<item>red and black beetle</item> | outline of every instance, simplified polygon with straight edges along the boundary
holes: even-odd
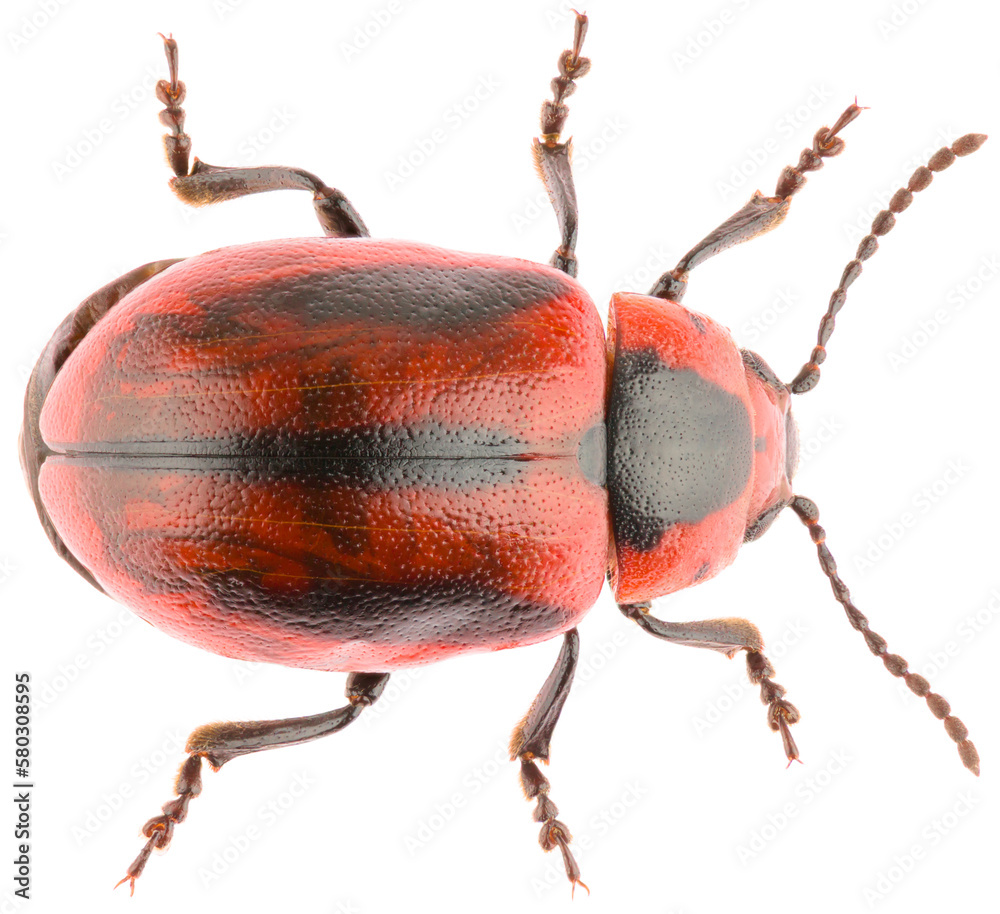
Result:
[[[307,718],[208,725],[191,733],[173,799],[142,830],[148,841],[122,881],[136,881],[153,850],[165,848],[201,787],[201,759],[216,769],[239,755],[314,739],[345,727],[381,696],[391,671],[465,652],[521,646],[564,635],[557,663],[510,742],[547,851],[559,847],[572,885],[581,877],[537,759],[548,760],[551,735],[570,688],[578,653],[576,628],[608,576],[621,611],[653,636],[734,656],[741,648],[790,761],[798,756],[789,728],[800,716],[776,682],[757,627],[742,618],[671,624],[650,614],[650,601],[716,575],[787,506],[807,525],[836,598],[873,653],[942,719],[967,768],[978,774],[977,752],[946,702],[870,629],[838,574],[813,502],[792,492],[798,443],[789,400],[814,388],[845,292],[902,211],[938,172],[981,146],[986,136],[970,133],[932,156],[877,216],[829,301],[811,357],[791,384],[782,383],[756,353],[739,349],[723,326],[681,304],[691,269],[722,250],[777,226],[810,173],[844,149],[839,134],[862,110],[853,104],[781,173],[774,196],[758,195],[690,250],[646,295],[619,293],[612,298],[607,337],[593,302],[575,280],[577,213],[568,142],[560,142],[569,96],[590,65],[581,52],[588,20],[578,14],[572,48],[563,52],[533,150],[562,232],[550,265],[371,238],[346,196],[303,170],[279,167],[233,168],[190,163],[176,42],[165,39],[171,78],[158,84],[172,189],[194,206],[277,189],[308,190],[327,238],[262,242],[141,266],[96,292],[66,318],[42,354],[29,381],[20,446],[22,465],[43,526],[57,551],[87,580],[169,634],[226,656],[349,673],[346,706]]]

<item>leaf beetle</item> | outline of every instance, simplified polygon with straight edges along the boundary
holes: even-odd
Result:
[[[571,885],[584,884],[539,761],[548,761],[551,736],[571,685],[580,647],[575,628],[608,576],[623,614],[656,638],[734,655],[742,650],[789,762],[799,756],[790,729],[799,715],[774,677],[758,628],[742,618],[671,624],[652,615],[650,601],[713,577],[788,506],[808,528],[835,597],[874,654],[942,719],[967,768],[978,773],[977,751],[945,701],[871,630],[837,572],[814,503],[792,491],[798,443],[789,401],[816,386],[837,313],[880,238],[940,170],[979,148],[986,137],[970,133],[934,155],[878,215],[834,291],[809,360],[791,384],[782,383],[759,355],[736,346],[725,327],[681,304],[693,269],[708,258],[779,225],[808,174],[844,149],[840,133],[862,110],[853,104],[782,172],[773,196],[757,195],[695,246],[644,295],[615,294],[606,335],[590,297],[575,280],[577,212],[568,141],[562,141],[569,97],[590,66],[582,54],[587,19],[578,14],[572,46],[561,54],[533,152],[562,234],[549,265],[372,238],[345,194],[300,169],[217,167],[190,158],[176,41],[165,39],[170,76],[158,85],[173,192],[195,206],[278,189],[309,191],[326,238],[264,242],[140,266],[94,294],[66,318],[39,359],[27,390],[20,456],[39,517],[57,552],[89,582],[170,634],[226,656],[349,673],[346,706],[307,718],[209,725],[192,732],[173,798],[143,829],[147,842],[123,879],[133,886],[154,849],[165,849],[200,789],[202,759],[214,769],[241,755],[318,738],[345,727],[381,696],[391,671],[465,652],[515,647],[563,636],[556,665],[510,741],[546,850],[560,850]]]

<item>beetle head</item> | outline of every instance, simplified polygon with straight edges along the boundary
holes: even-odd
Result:
[[[750,542],[760,537],[769,527],[780,511],[791,503],[793,496],[792,481],[799,457],[798,429],[790,409],[791,393],[789,387],[778,379],[766,362],[757,354],[749,350],[742,350],[751,403],[753,407],[754,445],[753,491],[747,513],[748,520],[743,542]]]

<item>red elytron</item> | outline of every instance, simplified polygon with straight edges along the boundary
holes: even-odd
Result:
[[[528,644],[571,629],[596,600],[605,575],[609,540],[607,493],[602,486],[606,356],[600,317],[582,288],[557,270],[504,258],[466,255],[398,241],[302,239],[225,249],[177,263],[135,289],[89,333],[60,371],[41,412],[40,433],[55,454],[40,467],[39,488],[48,513],[67,546],[111,594],[153,624],[182,639],[229,656],[329,670],[386,670],[442,658],[454,652]]]
[[[743,618],[670,624],[651,615],[649,601],[716,575],[787,506],[807,525],[836,598],[875,655],[941,718],[965,765],[978,774],[977,751],[945,701],[871,630],[836,571],[814,504],[791,489],[798,448],[789,399],[814,387],[845,292],[896,218],[943,168],[979,147],[986,137],[970,133],[934,155],[877,216],[829,302],[812,356],[792,383],[782,383],[756,353],[740,349],[723,326],[681,305],[690,271],[707,258],[778,225],[806,176],[844,148],[838,133],[862,110],[854,104],[782,173],[773,197],[758,194],[690,251],[647,295],[620,293],[612,298],[607,339],[593,303],[574,277],[577,216],[568,145],[559,139],[568,111],[564,101],[590,66],[581,53],[587,19],[578,15],[573,48],[563,52],[534,152],[563,236],[550,265],[374,239],[346,197],[308,172],[282,167],[229,168],[189,162],[176,43],[165,38],[171,77],[158,85],[174,191],[195,205],[276,189],[308,190],[327,238],[257,243],[139,267],[90,297],[64,321],[41,356],[29,383],[21,442],[22,464],[43,525],[57,551],[89,581],[174,637],[231,657],[348,672],[347,706],[306,718],[209,725],[192,732],[173,798],[144,828],[147,843],[122,880],[134,884],[154,849],[165,848],[201,787],[201,759],[215,768],[243,754],[314,739],[347,726],[383,692],[391,670],[470,651],[502,649],[564,635],[556,665],[510,742],[547,851],[559,847],[572,885],[582,880],[538,760],[548,760],[550,738],[571,684],[578,651],[577,626],[608,575],[621,611],[655,637],[734,655],[741,649],[790,761],[799,755],[788,728],[799,718],[763,653],[759,630]]]

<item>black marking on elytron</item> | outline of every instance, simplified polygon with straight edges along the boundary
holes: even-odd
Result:
[[[227,458],[231,461],[277,460],[306,465],[314,461],[434,458],[503,458],[529,455],[528,444],[502,429],[451,427],[432,421],[422,421],[411,425],[364,426],[297,433],[263,430],[254,434],[205,439],[141,440],[60,444],[50,442],[51,449],[71,457],[82,456],[134,457],[157,456],[200,458]],[[563,448],[564,455],[573,454],[573,448]]]
[[[608,487],[615,540],[638,551],[654,550],[668,527],[676,523],[695,523],[733,502],[747,486],[752,469],[754,441],[750,417],[743,400],[701,377],[696,371],[670,369],[652,348],[615,351],[608,419],[609,463]]]
[[[283,459],[271,456],[253,458],[224,456],[134,456],[90,454],[72,457],[57,455],[50,457],[48,462],[79,467],[95,467],[126,472],[179,472],[187,475],[230,474],[234,481],[252,479],[256,481],[276,479],[328,482],[333,485],[371,490],[395,490],[412,487],[429,487],[466,490],[515,485],[536,461],[521,459],[455,458],[410,458],[353,460],[307,460]],[[568,472],[576,468],[571,458],[542,458],[567,463]]]
[[[211,295],[199,296],[197,289],[191,293],[192,302],[203,307],[203,315],[192,325],[180,314],[151,315],[151,320],[176,318],[179,326],[193,326],[196,338],[231,336],[240,332],[257,333],[265,316],[294,314],[305,330],[325,326],[348,326],[355,322],[376,327],[391,325],[439,331],[443,328],[463,328],[472,323],[499,322],[531,306],[579,291],[563,274],[539,269],[516,269],[471,265],[442,265],[375,263],[367,265],[309,271],[303,275],[274,280],[264,279],[233,297],[213,290]]]
[[[691,322],[702,336],[708,331],[705,323],[700,316],[692,312],[688,311],[688,316]]]
[[[706,561],[697,569],[692,579],[692,583],[696,583],[705,577],[711,567],[711,562]]]
[[[256,435],[226,439],[74,443],[70,445],[53,445],[52,462],[91,467],[198,472],[230,471],[269,477],[323,477],[339,484],[388,488],[417,485],[466,488],[510,484],[522,476],[531,462],[538,460],[576,460],[586,480],[600,485],[604,482],[605,451],[603,423],[591,428],[583,436],[578,446],[553,444],[542,450],[500,430],[449,427],[424,421],[420,425],[368,427],[296,435],[260,433]]]
[[[249,571],[208,573],[198,576],[228,617],[238,618],[242,615],[271,623],[281,631],[328,638],[331,642],[354,641],[416,645],[423,643],[470,647],[519,642],[531,637],[561,630],[571,621],[574,611],[504,592],[472,578],[406,585],[380,582],[322,580],[337,573],[323,566],[315,568],[317,578],[309,589],[290,593],[282,588],[263,586],[260,574]]]

